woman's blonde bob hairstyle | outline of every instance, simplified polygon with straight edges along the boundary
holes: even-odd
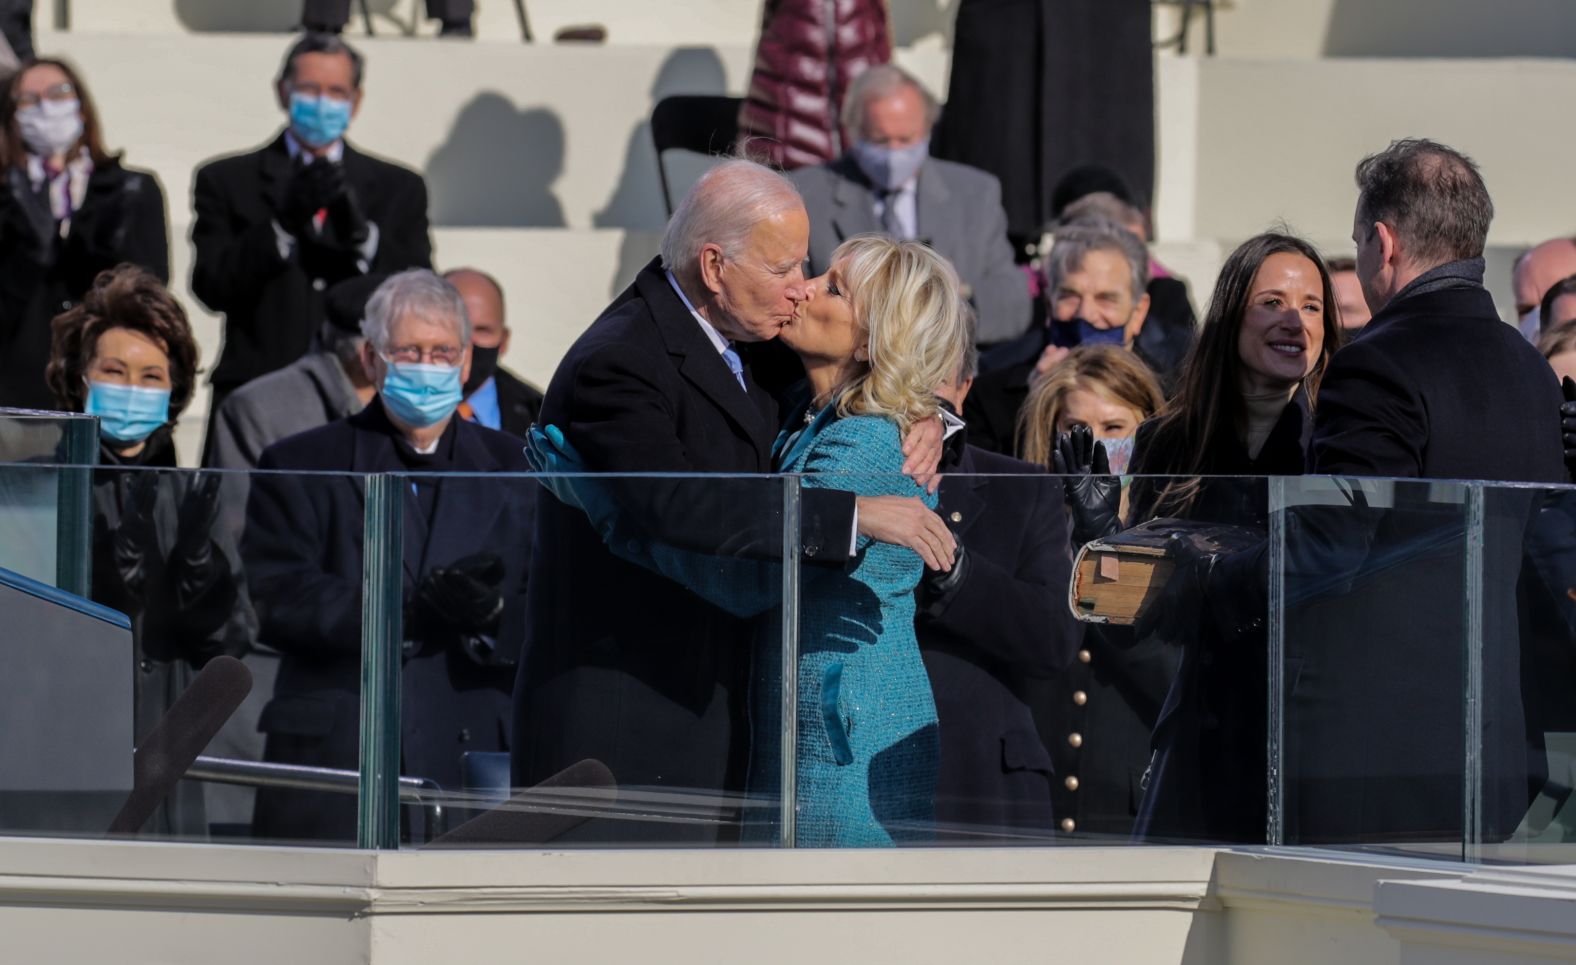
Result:
[[[867,338],[869,368],[843,386],[838,399],[838,415],[880,415],[894,420],[903,431],[939,413],[936,389],[952,382],[964,355],[967,327],[958,277],[950,263],[925,244],[876,235],[861,235],[845,241],[832,253],[831,264],[841,264],[842,283],[849,295],[854,317]]]
[[[1017,430],[1017,447],[1020,459],[1050,468],[1054,443],[1069,394],[1080,389],[1089,391],[1109,401],[1134,410],[1140,423],[1154,416],[1164,401],[1156,378],[1142,360],[1129,351],[1110,345],[1086,345],[1075,348],[1034,386],[1020,412]]]

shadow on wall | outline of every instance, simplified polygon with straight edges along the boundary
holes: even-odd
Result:
[[[616,295],[657,251],[649,244],[650,232],[660,232],[667,219],[657,168],[657,160],[648,120],[643,120],[631,131],[619,183],[605,206],[593,215],[593,226],[637,229],[627,233],[621,248],[618,268],[610,284],[609,295]],[[665,97],[677,94],[726,94],[726,73],[721,60],[713,48],[677,48],[665,59],[650,89],[650,107]],[[678,152],[669,153],[669,177],[675,199],[681,196],[710,162],[698,157],[681,159]]]
[[[423,169],[429,190],[429,219],[435,226],[498,227],[563,227],[566,223],[562,207],[550,187],[563,171],[565,151],[564,126],[556,113],[544,107],[518,109],[505,95],[486,91],[476,96],[460,111],[444,143],[435,150]]]
[[[1567,57],[1576,55],[1576,4],[1568,0],[1430,0],[1426,3],[1375,2],[1371,0],[1334,0],[1324,45],[1324,55],[1335,57]]]
[[[962,0],[904,0],[889,5],[894,46],[900,48],[911,46],[917,43],[940,43],[950,49],[957,10]]]
[[[195,32],[292,32],[299,28],[304,0],[173,0],[176,17],[185,29]],[[373,17],[375,29],[381,34],[414,35],[426,17],[420,0],[367,0],[368,11]],[[352,2],[348,31],[357,34],[362,32],[361,2]]]

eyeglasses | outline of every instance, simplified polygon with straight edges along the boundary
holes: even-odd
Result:
[[[19,95],[16,100],[17,107],[21,109],[35,107],[45,100],[55,103],[67,102],[77,98],[77,91],[70,82],[62,82],[46,89],[40,93],[34,92],[26,92]]]
[[[382,357],[390,363],[417,364],[424,362],[451,367],[458,366],[463,358],[464,348],[457,346],[441,346],[425,350],[418,346],[405,346],[392,349]]]

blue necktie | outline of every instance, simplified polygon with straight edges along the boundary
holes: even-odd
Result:
[[[722,357],[730,371],[738,382],[741,388],[747,391],[743,373],[742,359],[730,344],[722,353]]]

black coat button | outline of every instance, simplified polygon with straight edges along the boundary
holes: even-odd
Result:
[[[469,742],[471,739],[471,733],[468,728],[462,728],[459,733],[459,740],[462,742]]]

